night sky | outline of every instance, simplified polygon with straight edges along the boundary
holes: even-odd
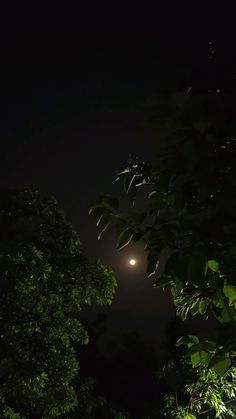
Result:
[[[66,214],[67,219],[79,230],[83,252],[92,260],[99,257],[114,269],[119,287],[112,306],[103,310],[107,315],[106,325],[109,337],[115,337],[126,331],[136,331],[146,340],[159,345],[168,322],[174,318],[174,308],[168,296],[152,288],[151,279],[147,279],[145,271],[145,253],[141,246],[132,245],[118,252],[115,248],[114,235],[109,231],[98,243],[93,219],[88,216],[89,205],[97,200],[99,195],[110,194],[120,197],[123,208],[128,206],[121,184],[115,183],[115,171],[127,162],[129,152],[133,152],[145,160],[154,162],[157,151],[157,137],[148,126],[149,116],[145,103],[161,91],[188,88],[194,83],[200,88],[205,87],[209,41],[213,42],[216,47],[218,60],[224,64],[224,70],[216,75],[211,82],[217,83],[218,78],[225,83],[235,61],[232,20],[230,15],[214,8],[196,9],[188,7],[156,7],[155,13],[117,6],[103,11],[84,11],[86,18],[80,12],[76,27],[76,17],[67,17],[63,26],[63,13],[50,24],[50,17],[46,16],[46,28],[50,26],[50,31],[40,31],[40,19],[35,21],[35,29],[32,18],[21,31],[19,22],[13,25],[17,31],[1,31],[1,147],[0,188],[29,186],[38,189],[43,195],[54,196]],[[86,317],[91,318],[96,316],[97,308],[86,310]],[[131,256],[138,260],[136,267],[129,267],[128,260]]]

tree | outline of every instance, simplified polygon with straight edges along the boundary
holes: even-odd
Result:
[[[79,345],[88,343],[88,334],[78,318],[83,305],[94,302],[101,304],[111,303],[116,284],[110,269],[98,262],[90,264],[80,251],[80,242],[78,234],[65,220],[63,213],[59,210],[55,201],[41,198],[38,192],[32,192],[27,189],[22,191],[6,190],[0,192],[0,229],[1,233],[0,252],[0,407],[1,417],[14,419],[23,418],[50,418],[59,417],[73,410],[82,396],[74,383],[79,370],[79,365],[76,353]]]
[[[147,274],[153,277],[153,287],[170,288],[176,307],[177,313],[184,321],[187,316],[199,314],[207,317],[211,312],[223,326],[224,331],[230,324],[231,332],[219,335],[217,341],[200,341],[197,336],[187,336],[180,339],[177,344],[185,344],[193,368],[199,369],[199,382],[210,380],[212,386],[219,376],[227,388],[224,393],[216,386],[213,393],[220,408],[204,399],[199,409],[195,409],[193,397],[189,408],[184,407],[181,412],[171,417],[195,417],[208,408],[214,408],[217,416],[222,418],[225,411],[235,415],[235,411],[228,401],[236,395],[233,387],[228,391],[231,382],[235,380],[235,365],[236,343],[235,337],[236,315],[236,284],[235,280],[236,266],[236,168],[234,163],[236,156],[236,117],[234,107],[234,93],[224,90],[210,90],[204,93],[189,91],[164,95],[156,100],[154,111],[158,142],[158,156],[156,164],[151,165],[131,155],[125,168],[118,172],[118,178],[123,180],[124,190],[128,195],[133,206],[132,210],[119,213],[119,201],[112,197],[101,197],[100,201],[91,207],[90,211],[96,219],[99,237],[109,224],[115,225],[117,236],[117,249],[126,246],[131,240],[143,242],[147,253]],[[141,188],[146,195],[144,212],[135,210],[136,196]]]

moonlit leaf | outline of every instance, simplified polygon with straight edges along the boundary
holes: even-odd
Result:
[[[133,230],[129,228],[127,228],[121,232],[118,238],[117,243],[117,249],[120,249],[128,245],[130,242],[132,238],[133,234]]]

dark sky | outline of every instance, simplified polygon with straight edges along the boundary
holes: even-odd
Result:
[[[123,205],[127,204],[120,185],[114,183],[116,169],[126,163],[129,152],[134,152],[142,158],[151,161],[155,159],[156,148],[154,138],[147,129],[148,114],[143,105],[145,101],[161,91],[186,88],[194,83],[201,88],[205,86],[209,40],[214,43],[222,70],[217,76],[227,84],[227,74],[233,70],[235,55],[231,14],[215,9],[161,6],[155,8],[155,13],[129,8],[123,9],[117,2],[118,7],[91,12],[83,10],[86,18],[80,12],[78,24],[73,14],[66,16],[64,25],[59,24],[63,19],[63,13],[50,25],[50,17],[46,15],[46,27],[51,27],[49,32],[38,31],[40,20],[28,20],[24,32],[19,30],[19,23],[13,24],[14,30],[1,32],[1,127],[0,187],[37,187],[43,194],[55,196],[68,218],[79,230],[85,254],[92,259],[99,256],[114,269],[119,284],[119,288],[113,304],[106,310],[108,330],[115,336],[126,330],[135,330],[155,342],[160,342],[166,324],[174,315],[174,309],[169,298],[160,291],[152,289],[151,280],[145,277],[145,254],[142,247],[133,245],[117,253],[112,233],[107,233],[101,241],[97,242],[93,220],[88,217],[88,208],[101,194],[113,194],[121,198]],[[126,262],[129,256],[137,257],[137,267],[131,269]],[[87,315],[96,315],[93,308]]]

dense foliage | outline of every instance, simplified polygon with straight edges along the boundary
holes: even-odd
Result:
[[[79,312],[84,304],[89,304],[93,301],[99,304],[111,303],[116,283],[111,271],[100,263],[90,264],[80,251],[80,242],[77,232],[65,221],[64,216],[53,200],[41,199],[38,193],[27,190],[21,191],[6,190],[0,192],[0,228],[1,234],[0,251],[0,418],[46,418],[61,417],[75,408],[88,392],[86,382],[79,388],[75,385],[79,367],[77,356],[79,345],[88,343],[88,335],[79,319]]]
[[[187,316],[199,314],[207,318],[211,312],[223,327],[216,341],[200,341],[198,337],[189,335],[181,338],[177,343],[186,345],[187,353],[196,372],[196,382],[186,387],[186,393],[189,397],[186,405],[180,408],[177,397],[166,399],[166,417],[187,418],[194,418],[208,410],[217,417],[223,417],[224,413],[235,416],[236,411],[230,401],[235,397],[235,367],[236,341],[235,337],[236,315],[236,238],[236,162],[236,118],[232,98],[226,91],[209,91],[205,94],[189,91],[165,95],[156,101],[154,108],[158,150],[156,163],[151,165],[131,154],[127,166],[118,173],[118,178],[123,179],[124,189],[135,208],[127,212],[120,212],[118,200],[112,197],[102,197],[98,203],[92,206],[91,211],[96,220],[99,237],[111,223],[115,227],[117,235],[117,249],[126,246],[131,240],[143,242],[147,253],[147,274],[153,277],[154,287],[170,288],[176,306],[177,314],[184,320]],[[145,198],[145,207],[143,212],[135,210],[136,197],[141,188]]]

